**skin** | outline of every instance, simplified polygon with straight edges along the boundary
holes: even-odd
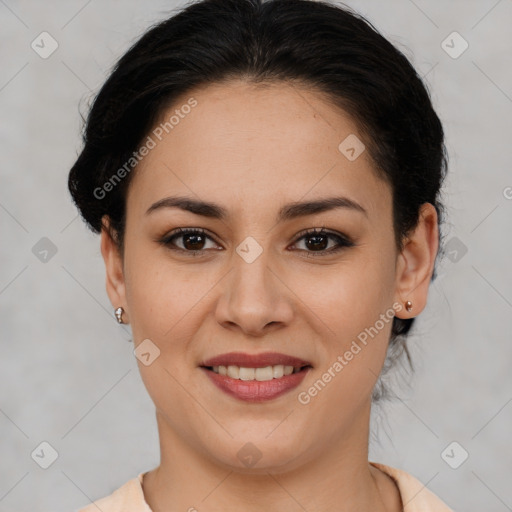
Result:
[[[400,253],[394,241],[391,188],[377,176],[367,150],[351,162],[337,148],[350,133],[364,140],[354,120],[313,90],[282,82],[260,88],[240,80],[198,88],[177,102],[162,118],[166,119],[192,96],[199,104],[139,163],[128,190],[126,226],[123,257],[105,228],[102,233],[101,246],[107,273],[107,291],[113,306],[125,308],[124,320],[131,325],[135,346],[149,338],[161,352],[149,367],[138,361],[141,376],[156,409],[161,455],[160,465],[144,475],[143,488],[146,500],[154,512],[167,510],[234,511],[402,511],[400,496],[394,481],[368,463],[368,439],[372,390],[384,363],[391,329],[391,321],[305,406],[298,401],[297,394],[311,387],[364,330],[372,325],[395,303],[413,302],[413,311],[402,309],[395,314],[401,318],[416,316],[424,309],[438,245],[437,216],[433,205],[423,204],[419,222]],[[273,350],[306,359],[314,366],[299,387],[275,399],[258,404],[244,402],[220,392],[198,366],[204,359],[232,351],[256,354]],[[276,223],[277,212],[286,203],[343,195],[363,206],[367,214],[345,207]],[[222,205],[230,215],[224,220],[212,219],[176,208],[161,208],[145,213],[155,202],[172,195],[184,195]],[[187,237],[175,237],[174,244],[190,253],[173,251],[160,240],[178,227],[206,229],[208,237],[199,240],[202,253],[192,257]],[[321,238],[322,247],[315,250],[314,239],[296,237],[301,230],[319,228],[349,236],[355,245],[329,254],[337,239]],[[259,258],[248,264],[235,250],[250,235],[262,248]],[[262,457],[254,467],[246,467],[236,454],[248,442],[255,444]]]

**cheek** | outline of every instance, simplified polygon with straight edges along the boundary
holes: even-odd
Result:
[[[354,410],[369,396],[382,367],[385,359],[394,316],[393,302],[394,292],[394,266],[393,251],[376,250],[371,253],[367,248],[355,257],[345,267],[340,266],[338,271],[330,274],[330,279],[325,281],[324,294],[319,293],[313,299],[316,303],[316,312],[325,326],[324,348],[327,355],[320,371],[331,384],[327,385],[329,389],[318,402],[318,406],[334,403],[341,409]],[[358,389],[358,394],[347,393],[347,389]],[[315,308],[314,302],[310,307]],[[330,375],[323,374],[330,371]]]
[[[345,273],[341,271],[333,275],[326,292],[323,297],[318,294],[316,314],[324,321],[325,329],[322,339],[325,357],[317,371],[316,378],[303,388],[298,402],[311,408],[310,421],[327,434],[321,419],[337,410],[340,418],[345,418],[344,423],[357,416],[357,411],[366,406],[385,359],[394,316],[393,301],[393,264],[375,258],[373,262],[366,261],[360,265],[354,265]],[[331,434],[335,435],[337,426],[333,425]]]
[[[315,314],[321,319],[326,333],[339,333],[343,345],[366,328],[371,326],[391,307],[394,294],[394,268],[393,251],[376,245],[372,248],[361,247],[340,264],[329,266],[314,265],[283,268],[283,277],[306,307],[301,314],[308,315]],[[125,257],[126,292],[133,332],[136,341],[147,338],[161,340],[172,338],[174,328],[178,329],[181,337],[193,336],[194,308],[203,314],[208,300],[206,296],[209,290],[213,291],[223,272],[214,270],[211,266],[185,262],[178,264],[153,245],[149,244],[131,244],[127,239]],[[302,305],[296,310],[301,311]]]
[[[184,418],[190,417],[188,421],[193,422],[193,415],[198,413],[182,385],[189,381],[192,364],[189,347],[195,333],[199,328],[199,319],[195,322],[194,308],[207,289],[214,284],[205,283],[205,288],[201,288],[188,277],[185,270],[181,271],[174,264],[171,268],[168,260],[152,247],[144,247],[140,246],[125,253],[125,269],[126,293],[135,348],[144,341],[148,339],[158,347],[158,355],[148,366],[138,359],[138,365],[141,377],[148,392],[159,411],[164,413],[170,409],[169,401],[172,396],[172,409],[176,408]],[[172,414],[166,414],[166,419],[178,432],[184,419],[178,421]],[[184,438],[188,433],[182,432]]]
[[[141,245],[130,250],[127,243],[125,266],[126,293],[132,327],[136,340],[147,338],[163,341],[164,338],[172,335],[175,326],[179,326],[181,332],[187,315],[199,298],[197,283],[194,279],[187,277],[189,270],[171,264],[169,260],[162,256],[161,250],[149,244],[145,246]]]
[[[392,258],[376,251],[374,256],[354,256],[346,266],[341,265],[338,270],[329,273],[323,285],[323,292],[317,292],[312,298],[312,307],[322,312],[321,316],[327,326],[340,335],[343,340],[356,336],[359,332],[372,325],[379,319],[381,314],[386,313],[392,306],[394,294],[394,262]]]

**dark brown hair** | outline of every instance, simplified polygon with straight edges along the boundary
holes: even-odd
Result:
[[[298,81],[323,94],[350,114],[358,124],[378,174],[390,184],[393,195],[393,220],[397,245],[400,249],[407,235],[417,224],[420,207],[425,202],[435,205],[441,225],[443,209],[439,196],[447,165],[443,128],[433,108],[428,90],[408,59],[366,20],[348,8],[325,1],[299,0],[204,0],[190,3],[172,16],[148,30],[122,57],[97,95],[88,116],[84,134],[84,147],[69,174],[69,189],[81,214],[92,230],[100,232],[103,217],[108,216],[117,241],[122,249],[124,228],[126,191],[133,173],[127,172],[105,193],[104,185],[128,162],[166,108],[178,97],[200,86],[240,78],[252,83],[275,83],[281,81]],[[388,357],[382,373],[386,372],[403,352],[412,366],[405,339],[415,320],[394,317]],[[386,389],[382,386],[374,391],[374,400],[384,397]]]

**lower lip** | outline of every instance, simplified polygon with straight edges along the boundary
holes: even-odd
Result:
[[[297,387],[302,381],[311,368],[307,367],[300,371],[283,377],[266,381],[245,381],[218,374],[204,367],[200,367],[207,375],[216,386],[227,394],[241,400],[252,402],[261,402],[274,399]]]

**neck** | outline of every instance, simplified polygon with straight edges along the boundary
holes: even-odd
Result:
[[[356,510],[363,512],[386,512],[399,509],[399,494],[391,479],[368,463],[369,407],[362,421],[328,445],[328,449],[320,453],[313,448],[309,458],[278,468],[273,467],[245,470],[220,464],[187,442],[173,430],[163,416],[157,413],[157,420],[160,440],[161,462],[157,468],[145,474],[143,484],[145,498],[153,512],[161,512],[168,510],[222,510],[226,512],[239,511],[294,512],[301,508],[305,510],[349,512]],[[326,445],[325,440],[321,440],[322,446]]]

